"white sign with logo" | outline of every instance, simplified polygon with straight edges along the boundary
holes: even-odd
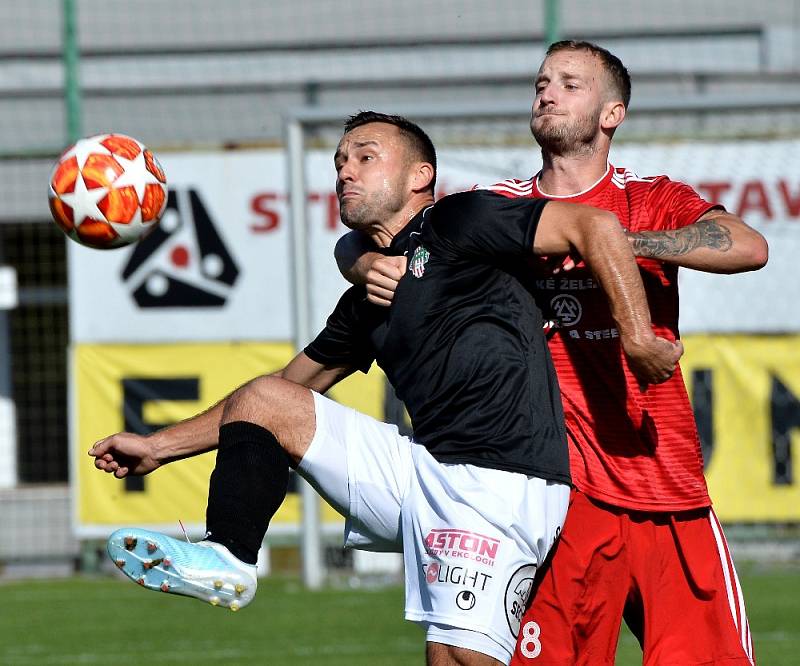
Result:
[[[285,155],[280,149],[202,153],[164,153],[159,156],[169,179],[170,199],[160,229],[137,246],[102,252],[69,243],[70,313],[71,335],[73,342],[143,342],[238,340],[290,340],[293,336],[290,236]],[[612,161],[645,176],[666,173],[695,187],[701,195],[742,216],[771,240],[770,265],[755,274],[721,276],[681,271],[681,327],[684,332],[718,331],[775,332],[800,330],[800,309],[786,300],[800,291],[800,272],[794,268],[800,244],[800,141],[619,145],[612,154]],[[345,230],[339,221],[331,153],[319,151],[310,153],[305,166],[309,185],[308,203],[313,322],[319,330],[347,284],[338,273],[332,255],[335,242]],[[471,149],[440,150],[439,195],[515,176],[525,178],[540,168],[540,158],[535,148]]]
[[[101,252],[70,243],[71,337],[76,342],[143,342],[239,339],[289,339],[290,306],[287,266],[288,245],[286,220],[274,220],[265,213],[274,200],[258,198],[285,191],[279,153],[220,153],[204,154],[165,154],[163,164],[168,175],[171,196],[159,230],[136,246]]]

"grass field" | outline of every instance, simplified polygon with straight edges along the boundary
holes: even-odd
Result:
[[[238,613],[213,608],[193,600],[146,592],[123,579],[101,577],[48,581],[13,582],[0,585],[0,662],[3,666],[100,665],[224,664],[228,666],[247,664],[337,666],[423,664],[423,632],[402,619],[402,590],[397,587],[372,590],[328,589],[314,593],[305,592],[295,579],[262,580],[257,598],[250,607]],[[769,666],[800,664],[800,572],[796,569],[770,569],[743,567],[742,578],[759,664]],[[622,633],[617,663],[624,666],[641,663],[641,653],[630,633]]]

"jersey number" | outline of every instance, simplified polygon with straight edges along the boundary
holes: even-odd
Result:
[[[535,621],[529,621],[522,628],[520,643],[519,647],[522,655],[527,658],[532,659],[538,657],[541,652],[542,646],[539,639],[540,633],[540,626]]]

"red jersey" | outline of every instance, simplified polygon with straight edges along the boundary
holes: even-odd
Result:
[[[613,505],[643,511],[679,511],[710,505],[703,469],[700,445],[692,410],[680,370],[662,384],[650,385],[643,394],[627,365],[604,291],[582,262],[575,269],[555,275],[542,275],[536,282],[544,311],[557,323],[550,338],[550,349],[559,379],[570,446],[571,473],[574,485],[586,495]],[[611,167],[597,183],[581,193],[564,197],[551,196],[538,191],[538,176],[526,181],[510,180],[486,188],[508,197],[542,197],[591,205],[614,213],[628,231],[674,230],[690,224],[715,206],[699,197],[692,188],[662,176],[642,178],[626,169]],[[677,267],[641,257],[638,261],[648,300],[655,333],[670,340],[678,339],[678,310]]]

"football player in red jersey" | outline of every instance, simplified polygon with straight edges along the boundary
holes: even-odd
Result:
[[[538,573],[533,601],[523,619],[513,665],[613,665],[622,618],[642,645],[644,664],[753,664],[755,660],[743,599],[731,556],[706,488],[698,434],[683,379],[679,371],[665,383],[642,388],[622,358],[618,335],[604,296],[584,264],[564,264],[573,270],[542,273],[538,286],[556,324],[550,336],[550,347],[560,383],[569,438],[573,491],[565,526],[551,562]],[[620,59],[592,43],[567,41],[552,44],[537,74],[530,129],[542,149],[543,169],[530,180],[509,180],[486,188],[509,197],[541,197],[588,204],[614,212],[626,229],[640,266],[656,334],[673,339],[679,337],[677,275],[679,266],[711,272],[730,273],[759,269],[767,262],[767,246],[763,237],[734,215],[702,199],[692,188],[663,176],[643,177],[607,162],[612,136],[624,119],[630,97],[630,78]],[[400,266],[367,252],[355,260],[357,242],[352,238],[338,247],[340,267],[349,268],[349,277],[367,281],[372,302],[389,304]]]

